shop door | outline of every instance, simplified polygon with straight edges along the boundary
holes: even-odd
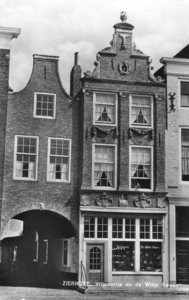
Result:
[[[189,241],[177,241],[177,245],[176,249],[177,255],[177,283],[184,284],[189,284]]]
[[[103,282],[104,278],[104,247],[101,243],[101,245],[97,244],[88,244],[87,247],[87,256],[86,267],[87,277],[87,281],[90,281],[90,285],[95,285],[95,282]]]

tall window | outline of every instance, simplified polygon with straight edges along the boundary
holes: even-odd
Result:
[[[43,259],[43,263],[46,264],[48,263],[48,240],[43,240],[43,247],[42,251]]]
[[[189,181],[189,129],[183,129],[181,130],[182,148],[182,181]]]
[[[54,94],[39,93],[35,93],[34,102],[34,117],[43,118],[55,118],[56,100],[56,95]]]
[[[68,264],[68,240],[63,240],[63,265],[67,266]]]
[[[35,232],[35,238],[33,252],[33,261],[38,261],[39,247],[39,236],[38,232]]]
[[[96,93],[94,95],[94,123],[98,124],[111,124],[116,125],[117,122],[116,118],[117,108],[117,103],[116,94]]]
[[[152,150],[151,148],[139,147],[132,147],[131,150],[131,188],[136,189],[152,189],[152,158],[151,160],[152,155],[152,153],[151,155]]]
[[[15,154],[14,175],[14,179],[36,180],[37,176],[37,169],[38,149],[38,138],[36,137],[16,136],[15,139]]]
[[[180,83],[181,85],[181,107],[189,107],[189,82],[182,82]]]
[[[70,170],[71,150],[71,140],[65,139],[61,139],[49,138],[49,147],[48,168],[48,181],[60,181],[69,182],[70,180]]]
[[[115,174],[116,176],[115,169],[116,150],[115,146],[99,145],[94,145],[94,172],[93,177],[94,182],[93,183],[95,187],[115,188]]]
[[[148,96],[142,96],[135,95],[131,96],[131,125],[136,126],[142,126],[151,127],[152,125],[152,113],[153,107],[152,98]]]

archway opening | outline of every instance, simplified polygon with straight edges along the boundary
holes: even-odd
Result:
[[[6,234],[4,234],[1,244],[2,248],[2,262],[1,279],[2,285],[28,286],[37,287],[63,288],[63,281],[68,280],[77,281],[78,255],[78,249],[76,241],[76,235],[74,227],[68,219],[56,213],[45,210],[31,210],[17,215],[12,219],[9,222],[6,227]]]

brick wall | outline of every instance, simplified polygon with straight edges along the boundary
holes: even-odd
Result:
[[[71,97],[67,95],[61,84],[58,72],[58,59],[38,56],[34,57],[33,70],[29,81],[26,87],[22,90],[9,96],[7,121],[6,142],[5,169],[2,218],[4,224],[17,213],[27,209],[33,205],[34,209],[39,206],[39,203],[44,203],[46,209],[58,212],[69,219],[77,231],[78,209],[78,141],[79,137],[78,130],[78,104]],[[37,181],[13,180],[13,169],[14,141],[15,135],[38,136],[39,140],[38,167],[38,177]],[[61,138],[68,138],[72,140],[71,169],[71,179],[70,183],[47,182],[47,163],[48,137]],[[34,92],[56,93],[56,119],[33,118],[34,100]]]

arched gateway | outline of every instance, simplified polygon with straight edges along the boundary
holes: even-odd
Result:
[[[59,213],[54,212],[55,208],[51,206],[51,211],[44,209],[43,205],[37,207],[31,204],[33,209],[31,210],[21,212],[13,216],[6,224],[3,228],[1,243],[2,251],[2,263],[1,274],[2,284],[9,285],[46,287],[61,288],[64,280],[72,280],[77,281],[78,249],[75,226],[59,210]],[[9,217],[12,212],[9,212]]]

